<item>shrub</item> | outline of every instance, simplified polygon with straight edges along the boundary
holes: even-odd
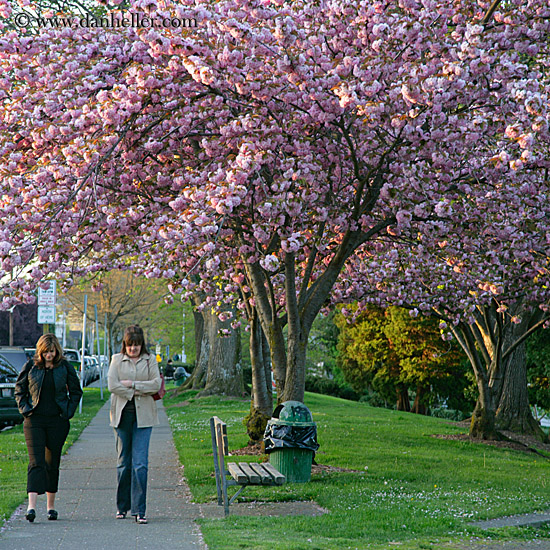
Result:
[[[377,392],[373,390],[369,390],[367,394],[361,396],[359,401],[366,403],[371,406],[376,407],[391,409],[395,409],[395,403],[390,403],[386,400]]]
[[[431,409],[430,414],[435,417],[441,418],[454,421],[461,421],[468,417],[463,412],[458,410],[440,407]]]
[[[348,385],[341,384],[337,380],[307,375],[305,382],[305,387],[306,391],[343,398],[345,399],[358,401],[360,396]]]

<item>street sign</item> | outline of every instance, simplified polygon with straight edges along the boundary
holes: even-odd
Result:
[[[50,284],[47,288],[43,288],[39,286],[38,291],[38,295],[37,300],[38,306],[55,306],[56,302],[56,281],[54,280],[46,281]]]
[[[56,306],[38,306],[38,321],[37,319],[38,324],[46,324],[55,323],[56,319]]]

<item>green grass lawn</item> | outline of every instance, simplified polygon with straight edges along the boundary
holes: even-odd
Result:
[[[239,500],[286,501],[312,499],[330,513],[317,517],[229,517],[222,520],[199,520],[209,549],[288,550],[314,549],[319,550],[378,548],[439,548],[446,542],[484,533],[467,525],[470,521],[548,509],[548,477],[550,462],[540,456],[463,441],[438,439],[432,435],[466,433],[466,428],[446,420],[370,407],[363,404],[315,394],[306,394],[305,400],[317,424],[320,447],[316,457],[318,463],[358,471],[314,475],[309,483],[258,488],[248,487]],[[187,392],[181,396],[164,398],[176,444],[194,499],[200,502],[216,502],[211,444],[208,419],[214,414],[227,422],[230,450],[246,446],[247,438],[242,420],[249,410],[249,402],[215,397],[196,399],[196,392]],[[491,532],[492,538],[548,536],[548,530],[515,530]],[[248,457],[255,462],[259,457]]]
[[[313,500],[329,512],[319,517],[229,517],[225,519],[199,520],[209,550],[297,550],[380,549],[397,548],[409,550],[453,548],[452,541],[488,534],[468,526],[471,520],[550,509],[547,483],[550,462],[545,457],[463,441],[438,439],[432,435],[465,433],[465,428],[449,421],[375,408],[362,404],[314,394],[306,394],[306,402],[317,424],[320,447],[315,460],[320,464],[355,470],[314,475],[309,483],[246,489],[240,500],[282,501]],[[164,398],[176,444],[194,499],[201,502],[216,502],[216,496],[208,418],[215,414],[228,423],[230,449],[245,447],[247,439],[242,420],[249,410],[249,401],[215,397],[196,399],[196,392],[187,392],[181,396]],[[0,515],[6,519],[25,499],[27,456],[22,427],[0,432]],[[66,449],[72,444],[102,405],[98,389],[85,388],[83,413],[74,417]],[[493,530],[489,535],[494,540],[509,538],[550,538],[550,528]],[[242,460],[256,461],[259,457],[238,457]]]
[[[9,518],[15,509],[27,499],[26,484],[28,456],[24,438],[22,423],[14,428],[5,430],[0,433],[0,523]],[[81,432],[89,423],[104,403],[100,398],[100,390],[95,388],[84,388],[84,394],[82,404],[82,413],[77,412],[75,416],[71,421],[71,428],[64,449],[64,453],[78,438]]]

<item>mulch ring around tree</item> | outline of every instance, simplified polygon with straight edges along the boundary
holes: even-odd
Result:
[[[500,433],[505,437],[501,440],[490,440],[474,439],[470,438],[469,434],[434,434],[431,436],[440,439],[462,441],[469,441],[473,443],[477,443],[495,447],[509,449],[529,453],[533,453],[550,460],[550,444],[541,442],[540,440],[532,436],[519,434],[509,431],[501,431]]]

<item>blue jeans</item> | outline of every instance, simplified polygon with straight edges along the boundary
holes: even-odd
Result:
[[[127,413],[123,412],[119,425],[115,430],[116,448],[118,457],[117,466],[117,479],[118,483],[116,499],[118,512],[126,513],[129,509],[132,515],[146,516],[147,479],[148,475],[148,460],[149,444],[152,428],[138,428],[135,413]]]

